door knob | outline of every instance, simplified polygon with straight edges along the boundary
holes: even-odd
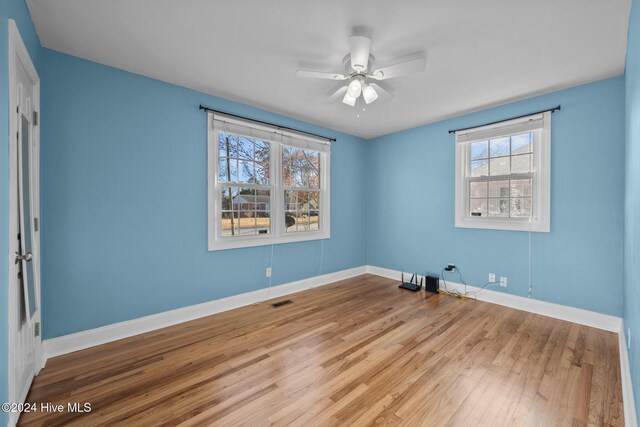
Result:
[[[33,261],[32,260],[33,256],[31,252],[27,252],[25,255],[21,255],[17,252],[15,252],[15,262],[16,264],[21,261],[24,260],[27,262]]]

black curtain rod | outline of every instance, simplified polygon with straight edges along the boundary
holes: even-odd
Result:
[[[502,120],[487,123],[480,125],[463,128],[451,130],[449,130],[449,134],[476,128],[479,127],[487,126],[499,123],[510,120],[513,120],[529,116],[546,112],[553,112],[561,110],[561,105],[557,105],[557,106],[543,110],[535,112],[514,117]]]
[[[311,136],[328,140],[335,143],[336,139],[335,138],[331,138],[316,134],[292,128],[271,123],[250,118],[213,109],[200,105],[198,109],[209,112],[221,114],[240,119],[247,120],[257,123],[274,127],[281,130],[286,130],[308,135]]]

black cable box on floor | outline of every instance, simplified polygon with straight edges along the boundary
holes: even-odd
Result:
[[[403,273],[401,273],[401,285],[399,285],[399,288],[409,290],[415,292],[419,291],[422,287],[422,279],[420,279],[420,283],[418,283],[418,279],[416,275],[414,273],[412,276],[409,282],[405,282],[404,279]]]
[[[428,273],[425,277],[425,291],[435,293],[439,293],[439,278],[437,275],[431,274]]]

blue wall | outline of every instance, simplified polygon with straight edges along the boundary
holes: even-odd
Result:
[[[378,138],[368,141],[368,264],[400,270],[439,273],[447,263],[456,263],[468,284],[485,285],[489,272],[508,277],[510,285],[503,291],[522,296],[527,296],[528,278],[528,233],[454,228],[455,142],[447,130],[482,124],[536,111],[561,104],[563,109],[552,116],[551,233],[532,233],[533,298],[619,316],[622,312],[624,153],[624,78],[619,77],[581,86]]]
[[[632,378],[635,394],[636,409],[640,412],[640,341],[640,265],[640,4],[637,0],[633,0],[630,22],[625,75],[626,83],[626,133],[625,156],[625,225],[624,316],[625,327],[631,330],[631,346],[629,354]]]
[[[8,19],[11,18],[15,20],[24,42],[28,49],[32,60],[39,74],[41,75],[41,46],[30,17],[24,0],[1,0],[0,5],[0,119],[3,124],[0,128],[0,179],[0,243],[0,296],[0,402],[8,401],[8,265],[9,197],[9,177],[8,166],[9,156],[8,133],[8,107],[9,103],[8,80]],[[5,425],[7,421],[6,414],[0,411],[0,425]]]
[[[207,115],[197,109],[200,103],[226,111],[334,137],[331,156],[331,238],[325,242],[322,274],[365,264],[365,194],[362,188],[365,175],[365,142],[360,139],[224,100],[45,49],[44,62],[42,131],[45,135],[42,148],[43,338],[50,338],[266,287],[268,283],[263,271],[269,264],[271,247],[261,247],[213,252],[207,252]],[[274,246],[273,286],[318,274],[321,241]]]

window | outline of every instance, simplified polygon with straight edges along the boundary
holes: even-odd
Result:
[[[456,132],[456,227],[549,232],[550,225],[550,112],[543,113],[490,125]]]
[[[209,131],[209,250],[216,250],[327,238],[330,236],[329,183],[329,164],[330,148],[329,141],[215,113],[208,113]]]

